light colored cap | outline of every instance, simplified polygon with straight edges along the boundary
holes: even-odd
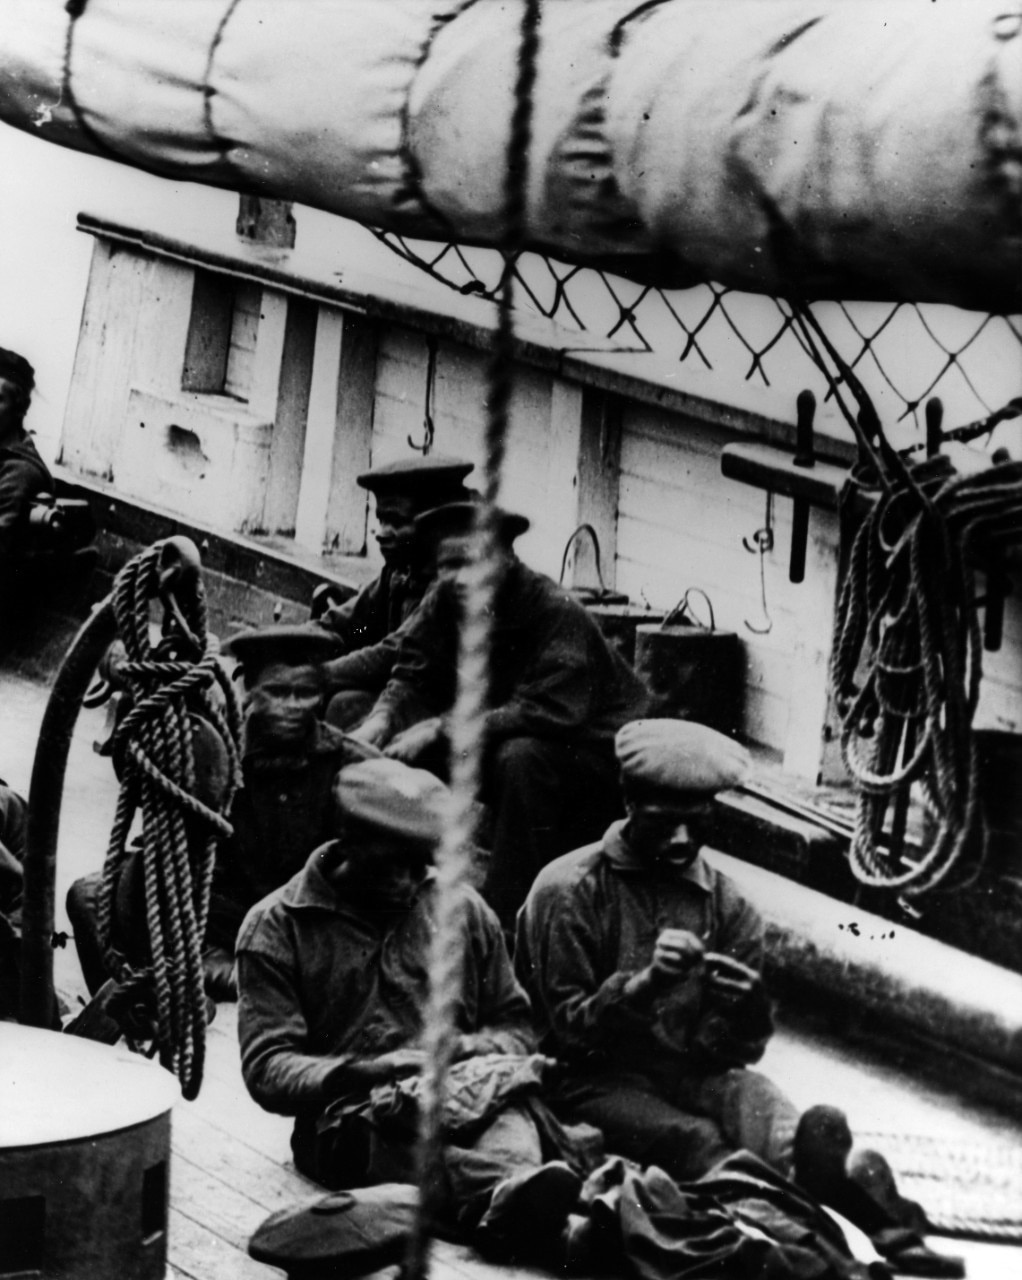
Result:
[[[441,838],[445,816],[450,802],[450,791],[440,780],[430,773],[387,758],[376,758],[348,765],[339,771],[334,786],[334,797],[343,812],[371,826],[406,840],[435,845]]]
[[[666,718],[637,720],[624,724],[615,737],[615,749],[627,789],[646,789],[676,792],[699,792],[711,794],[741,784],[751,767],[751,757],[745,747],[716,730],[695,722]]]

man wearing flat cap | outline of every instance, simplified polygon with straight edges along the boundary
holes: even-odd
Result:
[[[291,1143],[297,1168],[331,1189],[415,1180],[416,1102],[435,899],[432,860],[450,793],[434,775],[380,757],[349,766],[336,778],[337,838],[317,849],[300,872],[249,912],[238,939],[239,1029],[243,1078],[252,1096],[264,1109],[296,1117]],[[446,1217],[471,1232],[515,1202],[535,1217],[528,1226],[539,1233],[551,1213],[561,1227],[582,1183],[564,1162],[547,1163],[532,1111],[543,1064],[536,1056],[528,1003],[513,974],[497,920],[481,898],[466,886],[457,916],[455,944],[462,953],[455,1017],[458,1036],[445,1107]]]
[[[880,1205],[858,1182],[876,1183],[878,1167],[893,1188],[889,1167],[877,1152],[862,1152],[845,1168],[853,1142],[844,1113],[825,1105],[800,1114],[770,1079],[748,1068],[761,1057],[773,1030],[771,1007],[761,979],[764,928],[756,911],[730,879],[710,867],[700,854],[701,828],[715,792],[740,784],[751,762],[745,748],[714,730],[689,721],[639,720],[622,727],[616,739],[627,818],[611,826],[602,840],[560,858],[540,873],[519,916],[515,962],[541,1032],[541,1048],[566,1068],[554,1105],[563,1119],[589,1122],[603,1130],[608,1149],[644,1165],[656,1165],[680,1182],[701,1176],[718,1161],[744,1147],[876,1238],[907,1223],[919,1226],[919,1209],[892,1193]]]
[[[620,810],[613,742],[616,729],[645,709],[647,694],[639,679],[604,637],[594,619],[565,589],[523,564],[514,553],[513,541],[529,527],[526,517],[498,511],[499,575],[492,625],[490,708],[487,712],[482,798],[492,814],[491,856],[483,892],[507,931],[513,929],[515,914],[538,871],[554,857],[597,835]],[[437,583],[401,632],[391,680],[355,736],[384,749],[386,754],[413,764],[446,747],[444,718],[453,705],[456,689],[459,622],[468,589],[474,504],[460,502],[422,514],[415,523],[437,566]]]
[[[302,867],[310,851],[329,837],[333,813],[332,786],[340,767],[365,753],[350,743],[341,732],[319,721],[323,703],[322,661],[338,647],[334,638],[317,627],[280,625],[241,632],[225,643],[224,652],[241,663],[246,689],[242,751],[243,783],[233,802],[229,817],[234,833],[219,845],[214,869],[204,957],[207,992],[216,999],[234,998],[234,941],[248,909]],[[73,883],[66,901],[85,981],[93,993],[107,980],[98,923],[97,900],[100,874]]]
[[[343,729],[361,721],[388,680],[396,650],[390,639],[419,604],[432,579],[432,566],[418,554],[414,525],[415,518],[424,511],[468,496],[463,482],[474,466],[470,461],[430,454],[387,463],[356,476],[357,483],[374,495],[378,544],[385,563],[380,575],[348,601],[330,605],[316,621],[341,639],[344,655],[326,667],[330,698],[326,718]]]

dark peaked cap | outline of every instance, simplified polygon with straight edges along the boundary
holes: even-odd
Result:
[[[415,520],[415,528],[417,533],[431,542],[437,542],[446,537],[454,537],[466,535],[471,531],[480,503],[473,501],[459,501],[436,507],[422,513]],[[504,545],[509,546],[530,528],[530,521],[526,516],[496,508],[497,536]]]
[[[359,474],[356,478],[357,484],[378,496],[383,493],[436,494],[439,500],[447,492],[453,497],[461,490],[464,479],[474,468],[474,464],[467,460],[439,455],[428,455],[398,460]]]
[[[320,664],[338,655],[342,647],[339,637],[324,629],[307,625],[282,624],[258,629],[245,630],[229,638],[223,646],[223,652],[235,657],[243,665],[246,683],[253,683],[267,666],[277,663],[295,666]]]
[[[0,347],[0,378],[16,383],[27,393],[31,393],[35,386],[34,370],[29,361],[19,354],[11,350]]]

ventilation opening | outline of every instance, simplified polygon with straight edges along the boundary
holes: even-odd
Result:
[[[148,1245],[159,1239],[165,1233],[166,1227],[168,1190],[167,1185],[167,1162],[161,1162],[146,1169],[143,1174],[141,1207],[143,1244]]]
[[[168,425],[166,438],[167,448],[186,473],[198,479],[203,479],[209,460],[203,451],[201,441],[195,431],[172,423]]]
[[[30,1277],[41,1276],[44,1260],[46,1204],[44,1196],[0,1199],[0,1277],[18,1277],[26,1280]]]

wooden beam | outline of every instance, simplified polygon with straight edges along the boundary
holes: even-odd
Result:
[[[376,323],[348,312],[343,317],[343,334],[338,375],[333,456],[323,544],[330,550],[344,554],[363,554],[366,546],[367,493],[356,484],[355,477],[370,466],[375,404],[375,387],[379,332]]]
[[[316,325],[316,307],[305,301],[264,293],[253,377],[253,390],[250,403],[265,403],[274,383],[272,364],[276,362],[276,383],[277,391],[264,518],[264,526],[269,533],[288,535],[294,534],[298,503],[312,372]],[[287,314],[282,335],[280,329],[281,304]],[[267,323],[264,347],[264,319]]]
[[[326,527],[333,470],[344,319],[343,312],[322,305],[318,312],[312,366],[312,372],[295,529],[295,542],[313,551],[321,551],[326,540]]]

